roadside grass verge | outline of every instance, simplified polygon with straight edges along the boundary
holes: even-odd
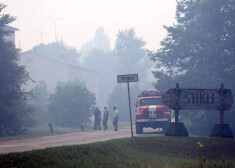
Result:
[[[150,137],[139,137],[118,139],[89,144],[78,145],[49,148],[41,150],[36,150],[28,152],[19,153],[15,153],[0,155],[0,168],[7,168],[13,167],[22,168],[40,168],[38,167],[52,168],[56,167],[61,168],[81,168],[85,167],[98,168],[127,168],[131,167],[136,168],[188,168],[208,167],[214,168],[218,167],[231,168],[235,166],[235,139],[208,138],[188,137],[166,137],[152,136]],[[204,144],[201,146],[198,144]]]
[[[81,128],[80,127],[76,128],[61,127],[56,125],[53,125],[53,133],[50,132],[50,129],[48,124],[41,124],[33,127],[28,127],[26,131],[20,135],[12,136],[10,136],[0,137],[0,141],[3,140],[8,140],[17,139],[28,138],[44,136],[56,135],[69,133],[76,132],[81,132]],[[129,128],[130,127],[130,123],[126,122],[120,122],[119,124],[119,128],[121,129],[125,128]],[[85,132],[92,131],[93,129],[93,123],[89,124],[91,125],[86,125],[84,126],[84,130]],[[113,126],[111,121],[109,121],[108,124],[109,129],[113,129]],[[101,126],[103,130],[103,126],[101,124]]]
[[[78,132],[82,130],[79,128],[72,128],[62,127],[55,125],[53,125],[53,133],[51,133],[48,125],[38,125],[34,127],[30,127],[23,133],[21,135],[11,136],[0,137],[0,140],[6,140],[17,139],[28,138],[44,136],[55,135],[63,134],[67,133]]]

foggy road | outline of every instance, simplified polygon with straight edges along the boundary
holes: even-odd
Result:
[[[29,138],[14,140],[6,140],[0,141],[0,153],[22,152],[25,151],[33,150],[38,149],[42,149],[50,147],[69,145],[81,144],[92,143],[98,141],[105,141],[111,139],[121,138],[126,137],[131,137],[130,130],[131,129],[121,129],[117,132],[114,132],[112,129],[104,131],[102,130],[91,131],[89,132],[79,132],[71,133],[60,135],[48,136],[33,138]]]
[[[60,135],[48,136],[33,138],[29,138],[13,140],[4,140],[0,141],[0,154],[6,153],[19,152],[28,151],[38,149],[42,149],[50,147],[69,145],[81,144],[94,143],[92,142],[111,140],[109,139],[114,139],[126,137],[130,137],[131,139],[131,131],[132,130],[124,128],[126,129],[121,129],[120,128],[118,132],[114,132],[112,129],[106,131],[100,130],[85,132],[79,132],[71,133]],[[135,133],[134,136],[136,136]]]

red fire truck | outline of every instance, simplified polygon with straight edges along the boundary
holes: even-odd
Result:
[[[136,123],[136,133],[138,134],[142,134],[143,132],[143,128],[145,128],[149,127],[154,129],[158,128],[162,128],[162,130],[164,133],[168,126],[171,121],[171,113],[168,107],[164,105],[163,106],[162,99],[163,91],[153,90],[148,90],[146,91],[142,91],[137,100],[136,105],[135,119]]]

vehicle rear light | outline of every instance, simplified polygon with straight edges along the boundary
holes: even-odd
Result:
[[[136,115],[138,119],[139,118],[143,115],[141,114],[138,114]]]
[[[142,114],[140,113],[136,113],[135,118],[137,119],[141,119],[142,118]]]

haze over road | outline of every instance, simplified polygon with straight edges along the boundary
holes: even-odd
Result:
[[[99,141],[105,141],[107,140],[120,138],[129,137],[131,138],[131,130],[129,129],[119,129],[118,133],[113,131],[112,129],[104,131],[102,130],[98,131],[80,132],[78,132],[59,135],[30,138],[21,139],[13,140],[4,140],[0,141],[0,154],[16,152],[20,152],[33,150],[38,149],[42,149],[50,147],[61,146],[68,145],[83,144],[91,143]]]

